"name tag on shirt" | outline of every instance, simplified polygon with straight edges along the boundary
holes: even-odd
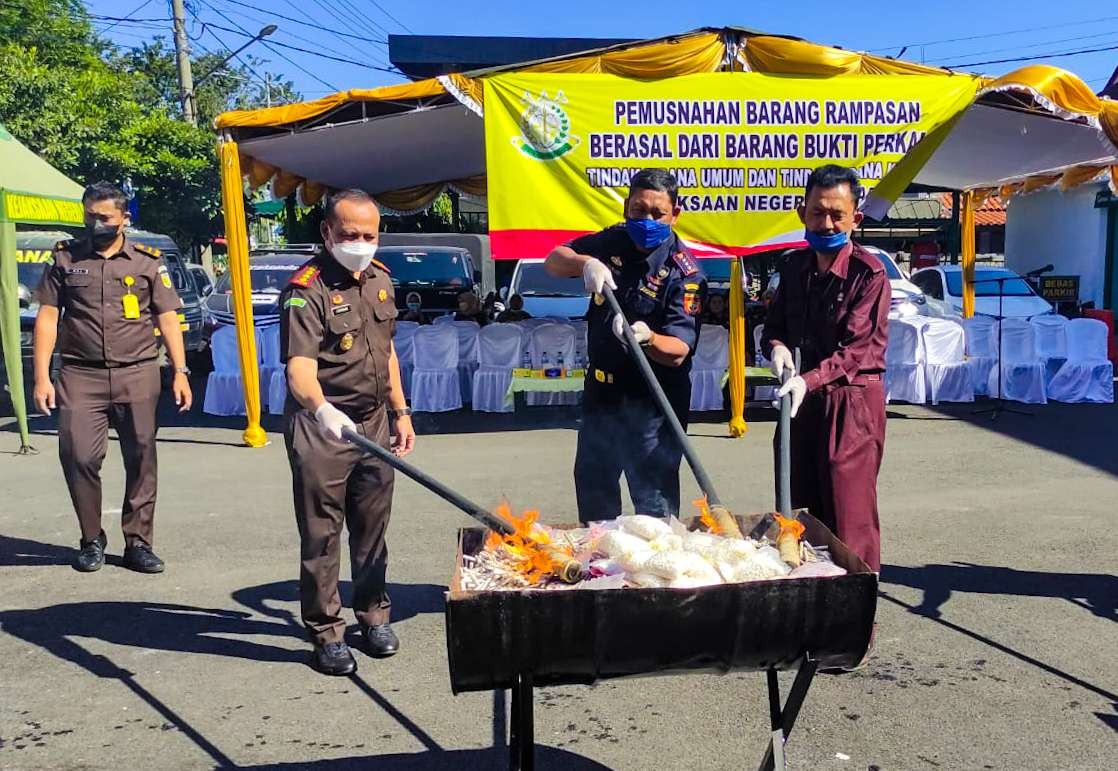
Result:
[[[89,270],[84,268],[75,268],[71,267],[66,269],[66,273],[69,275],[85,275],[89,274]]]
[[[332,308],[332,314],[335,316],[350,312],[352,308],[350,304],[345,304]]]

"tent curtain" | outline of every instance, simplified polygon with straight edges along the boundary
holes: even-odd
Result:
[[[304,180],[297,175],[281,170],[272,178],[271,185],[271,191],[273,199],[285,199],[291,194],[295,192],[298,187]]]
[[[267,442],[266,435],[260,424],[261,399],[249,270],[249,250],[247,236],[242,175],[236,142],[224,141],[220,148],[222,193],[229,266],[232,283],[232,302],[235,318],[240,362],[246,409],[247,425],[242,438],[249,447],[263,447]]]
[[[298,188],[297,200],[300,206],[309,208],[315,206],[325,196],[327,189],[325,185],[308,180],[304,180]]]
[[[1077,76],[1065,70],[1048,65],[1037,64],[1020,68],[990,82],[979,92],[980,97],[986,93],[1023,91],[1034,96],[1043,107],[1063,117],[1084,116],[1102,129],[1118,152],[1118,102],[1101,99]]]
[[[18,295],[18,274],[16,258],[16,230],[13,222],[0,218],[0,338],[2,344],[10,398],[17,421],[21,443],[20,454],[32,452],[30,444],[23,374]],[[2,217],[3,202],[0,198],[0,217]]]
[[[739,47],[738,59],[752,71],[770,74],[829,76],[853,74],[923,74],[950,75],[949,71],[939,68],[829,47],[801,40],[762,35],[758,36],[747,36]]]
[[[456,180],[449,183],[450,187],[459,194],[481,200],[485,199],[487,195],[487,175],[483,174],[472,177]]]
[[[961,255],[963,282],[963,318],[972,318],[974,314],[975,302],[975,289],[974,285],[976,253],[975,236],[975,192],[966,190],[962,195],[961,208]]]
[[[387,209],[391,213],[404,216],[418,213],[429,207],[439,195],[443,193],[446,188],[446,183],[439,182],[414,186],[397,190],[374,194],[377,204],[383,209]]]
[[[730,421],[729,426],[730,436],[740,439],[747,431],[747,425],[744,419],[745,394],[746,388],[745,374],[748,331],[745,319],[745,302],[741,259],[736,259],[731,266],[730,287],[729,360]]]

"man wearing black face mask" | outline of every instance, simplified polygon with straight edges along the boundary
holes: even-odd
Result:
[[[589,358],[574,473],[580,520],[584,522],[617,517],[621,512],[620,477],[624,472],[636,513],[663,516],[678,513],[680,504],[679,471],[682,451],[625,347],[621,317],[615,317],[601,293],[604,286],[612,288],[681,424],[687,425],[691,388],[690,371],[707,284],[693,256],[671,229],[679,215],[677,179],[664,169],[645,169],[631,178],[624,223],[555,248],[547,258],[546,270],[557,278],[582,276],[592,296],[587,315]]]
[[[880,538],[875,484],[882,457],[885,429],[884,373],[890,286],[881,261],[851,240],[851,234],[863,218],[858,206],[864,191],[854,170],[830,164],[814,170],[806,183],[805,203],[799,210],[809,248],[790,253],[780,273],[780,283],[768,308],[762,344],[778,378],[788,371],[792,376],[778,393],[792,396],[791,455],[791,502],[794,507],[806,507],[876,571],[880,569]],[[798,347],[802,358],[797,375],[793,352]]]
[[[59,450],[63,471],[81,528],[80,550],[73,567],[85,573],[101,568],[107,539],[101,527],[102,502],[100,472],[110,424],[117,430],[126,470],[126,493],[122,508],[125,567],[144,573],[161,573],[165,565],[152,551],[156,482],[156,406],[160,391],[156,327],[160,332],[175,371],[173,393],[181,411],[189,410],[192,398],[178,313],[182,305],[158,251],[127,240],[123,231],[127,199],[117,187],[103,181],[89,186],[82,195],[87,237],[59,243],[54,250],[52,267],[43,275],[38,291],[40,306],[34,333],[35,403],[44,415],[59,408]],[[59,335],[62,366],[56,389],[49,376],[49,362]]]

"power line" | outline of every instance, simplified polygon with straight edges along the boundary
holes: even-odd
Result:
[[[317,51],[276,41],[261,41],[270,46],[274,46],[303,53],[338,62],[373,70],[385,72],[396,75],[400,74],[397,70],[378,66],[342,57],[335,56]],[[203,22],[204,26],[236,34],[242,34],[249,37],[256,37],[252,34],[243,29],[239,30],[232,29],[207,22]]]
[[[993,64],[1013,63],[1068,56],[1073,56],[1107,51],[1118,50],[1118,45],[1110,45],[1108,46],[1059,52],[1052,52],[1031,56],[1009,58],[976,62],[971,62],[947,65],[950,69],[961,69]]]
[[[1037,48],[1060,43],[1092,39],[1118,34],[1118,30],[1109,30],[1105,32],[1066,38],[1047,40],[1036,43],[984,50],[966,53],[961,53],[925,60],[930,64],[941,62],[966,56],[976,57],[1005,52]]]
[[[130,18],[153,2],[153,0],[145,0],[142,3],[130,12],[123,18],[127,19]],[[114,28],[117,25],[115,24],[103,31]]]
[[[283,59],[302,72],[333,91],[341,91],[337,87],[313,73],[280,51],[276,50],[272,41],[261,40],[261,43],[278,56]],[[206,0],[199,0],[204,4],[228,22],[239,28],[239,33],[251,37],[257,36],[249,32],[212,5]],[[207,22],[201,22],[205,25]]]
[[[372,39],[366,36],[357,35],[323,26],[312,22],[304,21],[272,11],[266,11],[248,3],[242,2],[239,0],[225,0],[225,2],[260,12],[264,12],[281,19],[332,34],[340,37],[349,38],[366,42],[371,42],[383,45],[387,45],[387,40]]]
[[[918,42],[913,42],[870,49],[871,52],[892,50],[904,47],[914,47],[991,38],[1023,33],[1070,27],[1115,20],[1118,16],[1108,16],[1099,18],[1059,24],[1051,24],[1038,27],[1025,28],[991,33],[946,39]]]
[[[370,3],[378,9],[386,16],[407,32],[412,33],[413,31],[395,17],[375,0],[369,0]]]
[[[380,34],[387,35],[387,31],[375,23],[367,20],[351,6],[346,7],[345,0],[314,0],[314,2],[328,12],[342,17],[358,27],[361,27],[373,34]]]
[[[291,0],[284,0],[285,3],[309,21],[313,23],[317,24],[316,19],[309,14],[301,7],[297,5]],[[340,42],[344,44],[359,55],[366,55],[367,52],[359,48],[347,38],[341,38]]]

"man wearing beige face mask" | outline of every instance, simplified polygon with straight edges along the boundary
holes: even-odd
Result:
[[[391,509],[394,470],[342,439],[346,428],[405,456],[413,448],[415,436],[402,388],[399,365],[392,341],[397,317],[394,291],[387,268],[374,258],[379,235],[380,214],[373,200],[361,190],[346,190],[333,195],[327,202],[322,232],[327,251],[297,270],[281,296],[281,356],[285,363],[289,390],[285,411],[285,439],[293,480],[294,507],[301,540],[300,595],[303,621],[315,646],[313,665],[324,674],[345,675],[356,670],[356,662],[346,642],[338,586],[343,523],[348,528],[354,608],[367,651],[374,656],[390,656],[400,644],[389,624],[390,600],[386,591],[387,550],[385,536]]]

